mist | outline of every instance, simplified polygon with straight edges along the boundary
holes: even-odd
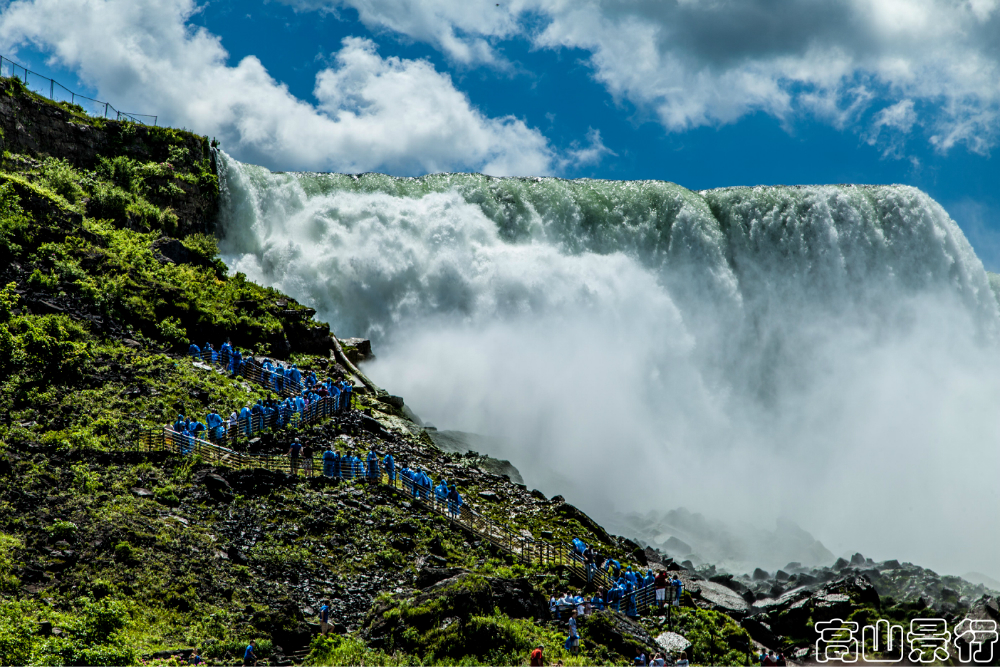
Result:
[[[221,251],[229,267],[312,305],[340,337],[370,336],[377,357],[364,371],[436,427],[490,435],[497,451],[483,452],[513,462],[529,486],[557,494],[613,526],[624,513],[687,509],[751,535],[774,530],[778,519],[806,529],[835,554],[858,550],[875,559],[897,558],[958,575],[973,569],[997,577],[998,505],[1000,370],[1000,313],[986,273],[962,232],[935,201],[909,187],[735,188],[696,193],[670,183],[507,179],[451,174],[409,179],[378,175],[276,174],[219,155],[223,194]],[[729,560],[772,568],[785,565],[784,550],[749,544]]]

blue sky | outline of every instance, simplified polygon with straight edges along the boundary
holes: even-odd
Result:
[[[79,90],[88,91],[120,108],[159,114],[166,122],[218,137],[234,157],[280,169],[356,171],[374,170],[406,175],[446,170],[622,179],[665,179],[696,189],[733,185],[833,183],[906,183],[928,191],[961,224],[989,270],[1000,270],[1000,169],[995,158],[1000,100],[1000,10],[994,0],[970,0],[967,4],[919,0],[885,2],[793,0],[635,2],[531,0],[450,3],[442,0],[291,0],[280,2],[212,0],[198,4],[188,0],[21,0],[5,4],[0,20],[0,51]]]

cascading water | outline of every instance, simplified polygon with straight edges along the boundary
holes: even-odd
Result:
[[[850,186],[732,188],[695,193],[672,183],[510,178],[448,173],[417,178],[273,173],[220,154],[222,253],[230,268],[312,305],[340,336],[371,336],[378,356],[365,370],[424,418],[439,425],[494,436],[499,456],[511,459],[529,483],[557,491],[599,518],[614,520],[614,511],[689,508],[749,526],[768,526],[781,516],[806,527],[834,549],[863,549],[871,556],[914,560],[947,569],[996,571],[998,438],[1000,312],[986,273],[960,229],[937,203],[914,188]],[[736,545],[700,544],[703,556],[784,565],[785,551],[744,539]]]

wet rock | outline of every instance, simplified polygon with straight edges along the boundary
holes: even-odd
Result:
[[[130,490],[136,497],[143,498],[151,498],[154,494],[149,490],[144,488],[138,487],[134,487]]]
[[[769,573],[765,571],[760,568],[756,568],[752,574],[752,579],[756,581],[766,580],[770,578]]]
[[[855,553],[851,558],[850,563],[851,565],[858,566],[865,565],[866,561],[865,557],[859,553]]]

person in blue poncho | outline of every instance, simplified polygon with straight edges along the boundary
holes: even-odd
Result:
[[[230,367],[233,348],[228,338],[220,347],[219,354],[220,366],[228,370]]]
[[[391,454],[387,453],[383,461],[383,465],[389,480],[389,484],[394,484],[396,479],[395,471],[394,460]]]
[[[214,442],[224,438],[223,418],[218,413],[213,411],[207,415],[206,419],[209,438]]]
[[[369,451],[367,456],[368,480],[371,483],[378,483],[381,478],[381,471],[379,465],[379,457],[376,451],[374,449]]]
[[[345,451],[340,460],[341,472],[341,476],[345,479],[353,479],[353,471],[351,457],[349,453]]]
[[[609,558],[605,563],[605,571],[611,574],[613,579],[618,579],[620,575],[621,570],[621,566],[619,562],[615,559]]]
[[[637,578],[635,574],[632,569],[631,565],[629,565],[626,570],[624,576],[627,582],[634,588],[636,587],[637,583]]]
[[[334,411],[339,413],[340,407],[340,402],[341,390],[336,384],[332,384],[329,389],[330,393],[329,395],[332,397],[334,404]]]
[[[201,355],[201,351],[199,347],[195,343],[191,343],[188,352],[191,357],[196,359],[200,359]]]
[[[214,364],[217,359],[216,354],[213,347],[210,343],[206,343],[202,351],[202,357],[204,361]]]
[[[673,606],[679,606],[680,604],[683,592],[683,583],[676,573],[672,578],[671,584],[673,591]]]
[[[274,390],[279,393],[283,392],[284,384],[285,368],[279,361],[274,370]]]
[[[172,424],[172,430],[179,433],[186,430],[186,422],[185,418],[183,414],[179,414],[176,421]]]
[[[236,377],[242,373],[243,363],[242,358],[242,354],[239,349],[234,349],[232,355],[230,366],[230,370],[232,374],[232,377]]]
[[[305,402],[304,398],[300,395],[295,397],[294,402],[295,407],[295,411],[299,413],[304,413],[305,409]]]
[[[448,509],[450,514],[456,518],[458,518],[463,501],[456,487],[452,485],[449,490],[448,497]]]
[[[292,390],[296,391],[300,391],[302,387],[302,377],[301,373],[295,364],[292,364],[289,370],[286,374],[286,379],[289,383]]]
[[[336,471],[336,465],[337,455],[330,446],[327,446],[322,456],[323,466],[323,472],[324,476],[332,478],[337,476]]]
[[[434,493],[437,503],[443,507],[447,501],[449,490],[448,484],[444,478],[442,478],[439,484],[434,489]]]
[[[582,556],[586,549],[586,545],[581,539],[577,538],[573,538],[572,543],[577,554]]]

